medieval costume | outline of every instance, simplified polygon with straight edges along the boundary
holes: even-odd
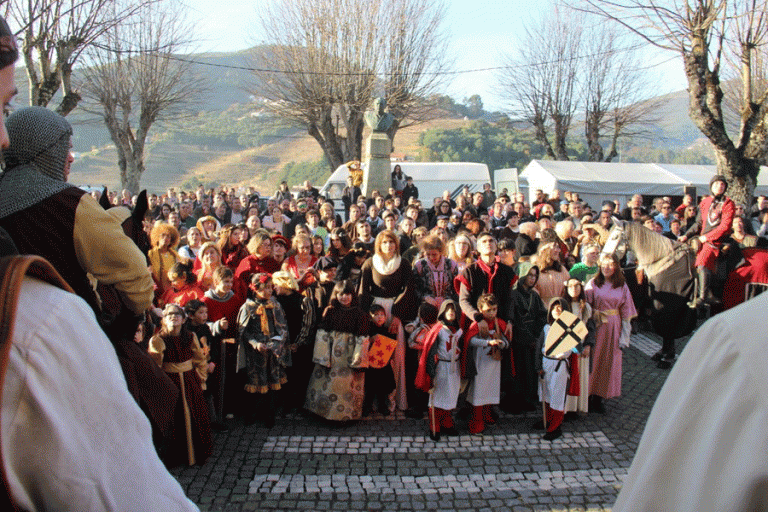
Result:
[[[467,401],[474,406],[469,422],[469,429],[472,434],[483,432],[486,424],[494,424],[491,406],[500,403],[501,371],[501,349],[509,348],[509,341],[504,337],[503,333],[506,328],[506,322],[496,318],[489,326],[490,338],[480,337],[479,333],[478,322],[473,322],[467,332],[463,358],[464,368],[463,376],[470,380],[467,396]],[[493,338],[502,341],[502,345],[498,347],[492,347],[488,344]]]
[[[454,301],[446,300],[441,305],[438,316],[438,322],[432,327],[427,335],[419,362],[419,366],[416,379],[416,387],[422,391],[430,393],[429,404],[429,427],[430,437],[434,440],[439,440],[441,431],[447,433],[454,433],[455,429],[451,411],[456,408],[461,387],[461,342],[463,331],[456,321],[448,322],[445,317],[446,310],[450,307],[457,309]]]
[[[305,408],[310,411],[326,419],[336,421],[346,421],[359,419],[362,413],[365,379],[363,356],[368,342],[369,316],[356,306],[344,307],[334,300],[324,313],[321,326],[317,331],[313,359],[316,364],[308,385]]]
[[[201,464],[212,454],[212,442],[208,407],[203,394],[207,377],[207,362],[205,353],[196,336],[185,328],[177,335],[160,333],[150,339],[149,353],[155,361],[172,379],[180,391],[180,398],[176,412],[176,424],[174,441],[168,456],[173,463],[186,459],[190,465]]]
[[[237,319],[238,333],[238,357],[237,370],[246,369],[246,382],[244,388],[247,393],[260,395],[264,400],[254,400],[248,405],[251,409],[246,415],[246,421],[250,422],[260,413],[264,414],[265,424],[270,428],[274,423],[276,405],[275,394],[287,381],[286,367],[291,365],[291,352],[286,346],[288,334],[284,313],[278,301],[273,297],[262,299],[258,297],[246,301],[240,309]]]
[[[454,280],[458,275],[458,266],[456,262],[448,258],[441,256],[440,260],[435,266],[426,258],[421,258],[413,265],[414,285],[415,292],[419,303],[423,302],[427,298],[431,298],[436,302],[435,307],[439,308],[441,302],[445,299],[458,300],[458,296],[454,287]]]
[[[695,302],[696,306],[707,300],[716,301],[711,291],[712,276],[717,270],[717,260],[720,255],[722,247],[729,237],[732,229],[732,223],[735,212],[735,203],[724,194],[727,189],[727,182],[724,176],[716,175],[710,180],[710,189],[713,193],[701,201],[696,222],[685,232],[685,238],[700,235],[706,238],[697,254],[695,264],[698,271],[698,296]],[[716,195],[716,191],[719,192],[717,181],[725,185],[722,189],[722,193]]]
[[[508,315],[513,324],[512,352],[514,356],[514,385],[515,392],[506,403],[506,407],[510,408],[514,413],[523,410],[535,410],[538,399],[537,387],[536,362],[538,355],[535,350],[535,344],[546,322],[547,310],[539,295],[533,288],[538,278],[538,268],[528,262],[524,262],[519,265],[520,278],[512,294],[509,306],[510,311]]]
[[[392,363],[396,384],[396,393],[395,400],[396,408],[403,410],[407,409],[407,403],[405,377],[405,343],[402,322],[407,322],[415,316],[416,308],[415,298],[412,287],[412,274],[411,265],[397,254],[386,263],[379,254],[375,254],[363,264],[361,271],[361,278],[359,286],[360,305],[363,311],[368,311],[373,303],[381,304],[385,309],[388,320],[393,316],[400,320],[399,330],[396,336],[397,346],[392,357]]]
[[[589,386],[590,394],[607,399],[620,396],[621,392],[622,364],[622,348],[629,346],[629,338],[630,332],[629,321],[637,315],[629,289],[625,284],[615,289],[610,281],[604,282],[602,286],[597,286],[594,278],[585,286],[585,295],[593,310],[596,323],[595,345],[592,351],[592,369]]]
[[[539,398],[545,404],[546,418],[546,429],[545,440],[552,440],[561,436],[561,426],[564,416],[567,395],[578,394],[578,368],[573,367],[574,363],[578,365],[578,353],[582,348],[581,344],[560,357],[551,357],[546,353],[545,342],[551,326],[555,322],[556,318],[553,311],[558,304],[561,308],[560,312],[569,310],[567,300],[556,297],[550,300],[548,311],[548,323],[544,326],[541,334],[537,340],[535,351],[537,355],[536,364],[536,373],[543,376],[539,385]]]

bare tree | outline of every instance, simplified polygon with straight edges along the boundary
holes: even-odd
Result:
[[[106,31],[127,19],[138,11],[143,3],[155,1],[147,0],[120,3],[116,0],[9,0],[6,5],[6,12],[11,22],[19,27],[20,49],[28,74],[30,105],[47,106],[60,89],[63,95],[56,111],[65,116],[75,108],[81,99],[79,92],[73,87],[72,72],[75,64],[83,52]]]
[[[611,161],[618,153],[618,140],[642,135],[654,118],[655,102],[643,101],[645,79],[633,51],[621,46],[622,42],[618,32],[596,23],[584,13],[553,7],[545,16],[525,28],[525,35],[519,43],[516,54],[506,56],[506,66],[499,79],[502,87],[509,92],[513,112],[531,124],[538,142],[542,144],[549,159],[569,160],[566,142],[575,115],[584,112],[584,131],[590,161]],[[608,148],[606,153],[603,139],[607,139]]]
[[[144,5],[135,22],[116,25],[102,35],[97,49],[89,53],[94,65],[83,70],[82,90],[93,103],[84,107],[89,111],[102,117],[117,150],[121,185],[134,193],[138,192],[142,173],[145,169],[145,146],[151,128],[158,121],[176,119],[185,113],[183,107],[197,98],[204,88],[190,73],[191,62],[176,59],[173,53],[190,42],[185,38],[192,32],[176,2],[168,2],[164,7],[158,4]]]
[[[599,30],[592,30],[585,40],[584,50],[589,57],[584,59],[585,65],[581,67],[581,85],[584,104],[584,131],[587,144],[589,161],[602,161],[609,162],[618,155],[618,144],[620,139],[643,137],[650,126],[658,121],[660,101],[643,98],[648,86],[647,71],[643,70],[634,52],[621,48],[622,40],[616,27],[608,27],[600,26]],[[608,150],[604,148],[603,138],[607,138]]]
[[[332,169],[349,160],[360,159],[362,151],[363,115],[377,94],[383,95],[396,119],[389,133],[391,140],[403,124],[423,119],[431,109],[426,100],[436,89],[445,54],[439,28],[444,10],[441,0],[386,0],[364,4],[356,0],[281,0],[262,10],[260,21],[263,37],[271,45],[255,73],[259,81],[253,93],[270,99],[270,108],[277,115],[303,126],[322,148]]]
[[[582,41],[582,23],[580,19],[569,19],[556,7],[551,13],[525,28],[525,34],[519,45],[517,56],[507,56],[505,70],[500,77],[501,86],[510,92],[515,113],[520,114],[534,127],[537,140],[543,145],[549,158],[560,160],[569,160],[566,143],[572,119],[578,103],[577,81],[580,63],[578,58]]]
[[[388,11],[382,21],[379,30],[387,43],[382,61],[381,75],[383,82],[383,94],[395,119],[388,132],[389,138],[393,141],[398,130],[406,127],[433,119],[438,111],[435,104],[428,99],[441,89],[444,79],[443,72],[448,69],[446,39],[441,26],[445,9],[439,0],[390,0],[385,7]]]
[[[747,203],[752,197],[760,165],[765,165],[768,154],[768,94],[765,89],[764,70],[754,64],[765,62],[768,22],[766,15],[768,0],[731,1],[727,0],[677,0],[665,4],[636,0],[584,0],[584,8],[617,22],[654,45],[678,53],[682,58],[688,83],[689,99],[689,116],[714,147],[718,169],[729,181],[729,194],[738,202]],[[738,137],[730,137],[724,111],[725,90],[721,82],[730,78],[738,80],[741,92],[736,107],[738,115]]]

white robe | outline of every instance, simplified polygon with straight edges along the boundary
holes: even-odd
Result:
[[[544,350],[542,345],[542,367],[545,373],[544,378],[539,380],[539,399],[549,404],[551,409],[564,412],[566,394],[567,394],[569,379],[569,372],[567,362],[567,358],[564,360],[557,360],[543,356]],[[545,340],[549,332],[550,325],[545,325],[542,336]]]
[[[433,380],[433,390],[430,395],[429,406],[447,410],[456,408],[461,387],[460,362],[460,342],[463,332],[460,328],[453,335],[446,327],[439,331],[434,342],[437,346],[437,356],[439,360],[436,367],[435,376]],[[447,350],[449,340],[451,344],[451,349]]]
[[[193,511],[198,509],[185,495],[179,484],[169,473],[158,457],[153,444],[150,424],[130,394],[114,349],[97,323],[91,308],[80,297],[27,276],[21,289],[2,398],[2,454],[12,495],[22,510],[120,510]]]
[[[477,373],[473,378],[468,388],[467,401],[475,406],[499,404],[500,400],[501,361],[494,360],[490,354],[491,350],[487,343],[491,340],[477,337],[471,337],[470,344],[475,347],[474,354],[474,362]],[[503,344],[503,348],[508,347],[508,341],[502,337]],[[494,334],[495,331],[491,330],[489,334]]]
[[[628,475],[614,507],[613,512],[645,512],[668,510],[678,512],[706,512],[767,511],[768,506],[768,381],[766,367],[766,349],[768,345],[768,333],[762,326],[768,304],[768,292],[710,319],[691,338],[667,379],[652,410]]]

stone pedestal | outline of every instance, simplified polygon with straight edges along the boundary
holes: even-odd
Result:
[[[365,140],[364,146],[363,163],[364,172],[361,188],[363,194],[366,198],[370,198],[372,190],[378,190],[382,196],[386,196],[388,190],[391,186],[391,166],[390,161],[391,147],[391,143],[386,133],[372,132]]]

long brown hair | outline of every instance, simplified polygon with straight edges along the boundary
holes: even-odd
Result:
[[[606,279],[602,272],[602,263],[607,260],[613,261],[614,266],[614,274],[607,280],[611,282],[613,288],[617,288],[622,287],[625,283],[625,279],[618,258],[615,254],[604,254],[599,258],[598,263],[599,270],[594,279],[596,285],[600,287],[605,283]]]

